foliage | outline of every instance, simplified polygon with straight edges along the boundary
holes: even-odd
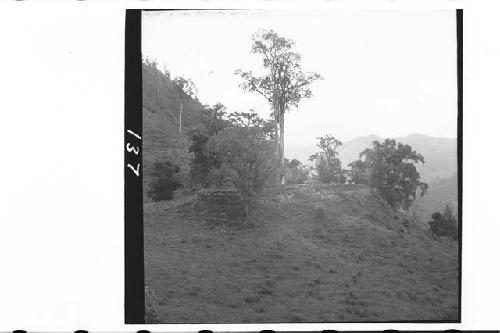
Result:
[[[349,183],[350,177],[351,179],[351,174],[350,170],[341,168],[340,172],[335,176],[334,181],[335,182],[341,184]]]
[[[442,216],[443,220],[447,221],[453,224],[457,225],[457,220],[453,213],[453,211],[450,205],[446,205],[445,209]]]
[[[182,77],[178,76],[173,80],[176,85],[187,95],[191,97],[192,99],[196,99],[197,97],[198,91],[196,86],[191,79],[186,79]]]
[[[201,117],[200,124],[197,128],[193,129],[190,133],[191,144],[189,148],[190,152],[194,153],[194,157],[191,161],[190,173],[191,181],[194,184],[200,185],[204,187],[208,187],[210,182],[208,178],[211,169],[215,167],[220,167],[220,163],[206,152],[205,147],[211,136],[216,135],[225,127],[229,125],[228,121],[224,119],[226,107],[220,103],[219,103],[211,107],[207,108],[201,112]]]
[[[299,160],[295,159],[289,160],[285,158],[285,172],[284,170],[285,182],[287,184],[303,184],[307,181],[309,173],[308,167],[302,164]]]
[[[233,184],[234,178],[235,180],[237,176],[235,172],[231,167],[231,166],[226,163],[221,163],[221,166],[218,168],[213,168],[209,171],[207,179],[208,184],[215,186],[217,188],[230,188]]]
[[[458,238],[458,225],[456,217],[453,214],[451,207],[447,205],[442,215],[439,211],[433,214],[432,215],[433,221],[428,222],[431,230],[432,234],[441,237],[447,237],[451,238],[456,241]]]
[[[180,166],[175,165],[168,161],[163,162],[158,162],[154,164],[154,168],[152,174],[154,180],[151,185],[148,195],[153,201],[169,200],[173,198],[173,193],[177,188],[181,187],[181,183],[174,179],[174,174],[180,172]]]
[[[276,157],[273,147],[273,143],[269,138],[269,126],[266,126],[267,122],[254,115],[248,115],[240,114],[240,116],[234,115],[237,119],[232,124],[245,124],[242,126],[230,126],[226,127],[216,134],[210,137],[206,145],[207,153],[214,159],[220,162],[221,166],[214,166],[215,169],[222,169],[222,165],[230,172],[225,172],[229,178],[222,181],[231,183],[242,196],[245,206],[245,212],[248,216],[248,208],[252,205],[259,194],[266,188],[272,185],[278,171]]]
[[[143,106],[149,111],[160,115],[166,120],[165,127],[174,134],[179,127],[180,117],[180,108],[182,104],[182,128],[188,130],[193,128],[199,124],[199,116],[201,112],[205,108],[196,98],[196,88],[191,80],[185,78],[177,77],[173,79],[167,69],[163,65],[163,70],[160,70],[157,63],[145,57],[142,66],[142,94]],[[174,162],[181,164],[179,160]]]
[[[328,134],[323,137],[318,137],[319,142],[317,145],[320,151],[310,156],[309,160],[315,163],[319,179],[322,183],[341,182],[343,183],[345,178],[342,173],[341,162],[338,156],[337,149],[343,144],[333,136]]]
[[[360,173],[362,177],[367,176],[369,185],[378,190],[379,192],[393,208],[401,208],[408,210],[415,199],[419,190],[421,197],[427,192],[428,184],[420,181],[420,176],[415,166],[416,163],[424,163],[424,157],[411,148],[411,146],[398,143],[393,139],[387,139],[382,143],[375,141],[372,144],[372,148],[365,149],[360,155],[361,161],[352,163],[360,170],[366,171],[366,173]]]
[[[240,85],[245,91],[254,91],[262,95],[273,106],[273,112],[284,112],[293,106],[297,107],[302,98],[310,98],[312,95],[309,85],[314,81],[322,77],[316,73],[307,73],[303,72],[301,64],[301,55],[291,50],[295,43],[291,40],[280,36],[272,30],[261,30],[254,34],[252,38],[253,43],[251,53],[262,55],[264,69],[266,70],[266,74],[261,76],[257,76],[251,71],[246,71],[238,70],[234,72],[238,75],[245,81]]]
[[[357,184],[369,184],[369,177],[367,164],[365,161],[359,160],[355,160],[347,165],[351,168],[350,173],[350,179],[352,183]]]
[[[269,103],[272,108],[272,115],[274,122],[274,136],[280,140],[276,147],[279,157],[280,166],[284,167],[284,113],[292,107],[297,107],[300,101],[304,98],[309,98],[313,95],[310,89],[310,84],[321,77],[318,73],[307,73],[303,71],[301,64],[301,56],[298,52],[291,51],[295,43],[291,40],[280,36],[272,30],[261,30],[253,35],[251,53],[258,54],[262,56],[264,70],[264,75],[258,75],[251,71],[236,70],[235,74],[241,77],[244,82],[239,86],[245,91],[256,92],[263,96]]]

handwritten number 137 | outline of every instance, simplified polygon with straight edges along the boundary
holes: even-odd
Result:
[[[132,153],[136,155],[136,156],[139,155],[139,147],[137,146],[132,145],[128,142],[127,141],[126,148],[128,153]],[[128,162],[127,167],[131,169],[134,174],[138,177],[139,177],[139,173],[140,163],[137,163],[137,165],[135,167],[129,163]],[[142,139],[141,137],[132,131],[131,130],[127,130],[127,132],[135,137],[140,140]]]

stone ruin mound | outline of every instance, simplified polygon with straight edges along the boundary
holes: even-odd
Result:
[[[229,189],[216,189],[218,190],[211,189],[198,192],[198,202],[197,206],[202,210],[202,213],[207,221],[219,224],[232,224],[242,222],[245,218],[244,207],[242,197],[237,191]]]

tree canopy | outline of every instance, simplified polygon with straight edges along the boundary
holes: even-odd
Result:
[[[337,182],[342,174],[341,162],[338,156],[337,150],[343,143],[330,134],[326,134],[325,136],[316,138],[320,141],[317,145],[320,151],[310,156],[308,160],[315,162],[319,180],[324,183]]]
[[[247,216],[249,206],[253,204],[258,194],[275,182],[278,169],[277,165],[276,154],[273,148],[273,143],[269,139],[269,132],[271,128],[266,121],[251,113],[232,114],[233,124],[226,127],[215,135],[211,136],[206,145],[206,151],[214,160],[218,161],[219,165],[213,165],[211,173],[216,182],[216,186],[227,184],[234,187],[242,196]]]
[[[301,63],[301,55],[292,50],[294,43],[292,40],[282,37],[272,30],[261,30],[253,35],[252,42],[251,53],[257,54],[262,56],[264,72],[261,76],[251,71],[236,70],[235,74],[240,76],[244,80],[239,86],[245,91],[256,92],[263,96],[269,103],[272,109],[271,115],[274,120],[275,131],[274,138],[278,139],[276,147],[279,155],[280,166],[284,168],[284,113],[293,107],[297,107],[303,98],[309,98],[313,95],[309,85],[316,80],[322,78],[319,74],[311,72],[304,72]],[[283,171],[281,175],[283,180]]]
[[[396,142],[394,139],[387,139],[382,143],[373,140],[372,147],[364,150],[360,155],[361,160],[356,161],[350,164],[353,169],[353,174],[356,167],[356,173],[359,178],[368,180],[369,185],[377,189],[392,207],[408,210],[413,202],[416,198],[418,193],[422,196],[427,192],[428,184],[424,182],[420,181],[420,175],[417,170],[415,164],[420,163],[424,163],[424,157],[420,154],[413,150],[411,146]],[[360,174],[362,170],[366,173],[364,175]]]

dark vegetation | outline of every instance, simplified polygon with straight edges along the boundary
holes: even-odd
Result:
[[[382,143],[375,141],[372,144],[372,148],[365,149],[360,155],[360,159],[350,164],[352,171],[358,181],[362,180],[367,181],[367,184],[376,189],[389,204],[394,208],[402,208],[408,211],[418,195],[423,196],[426,192],[428,188],[428,184],[424,182],[420,181],[420,176],[415,165],[420,162],[424,164],[424,157],[409,146],[397,142],[393,139],[387,139]]]
[[[173,198],[173,194],[175,190],[182,186],[180,182],[174,179],[174,175],[180,171],[180,167],[169,162],[168,160],[164,162],[156,162],[154,165],[154,169],[152,175],[154,179],[148,193],[149,197],[154,201],[169,200]]]
[[[206,150],[216,163],[210,171],[210,179],[217,180],[210,185],[219,186],[225,184],[232,185],[242,196],[246,216],[248,216],[249,207],[255,203],[258,196],[267,188],[271,188],[277,180],[277,156],[271,136],[272,127],[254,113],[233,113],[229,119],[228,126],[224,128],[216,135],[212,136],[206,144]]]
[[[302,164],[299,160],[295,159],[290,160],[285,158],[285,163],[284,167],[285,169],[284,174],[285,180],[285,184],[303,184],[307,182],[310,178],[310,174],[311,168]]]
[[[456,217],[458,213],[458,182],[457,173],[451,177],[433,180],[429,182],[429,188],[427,194],[423,197],[418,198],[412,205],[411,212],[417,216],[420,221],[425,222],[429,221],[431,215],[435,212],[442,211],[444,207],[449,206]]]
[[[456,217],[453,214],[452,210],[450,206],[446,206],[446,207],[443,213],[437,212],[432,215],[432,221],[428,222],[431,231],[433,235],[440,237],[448,237],[456,241],[458,238],[458,225]]]

